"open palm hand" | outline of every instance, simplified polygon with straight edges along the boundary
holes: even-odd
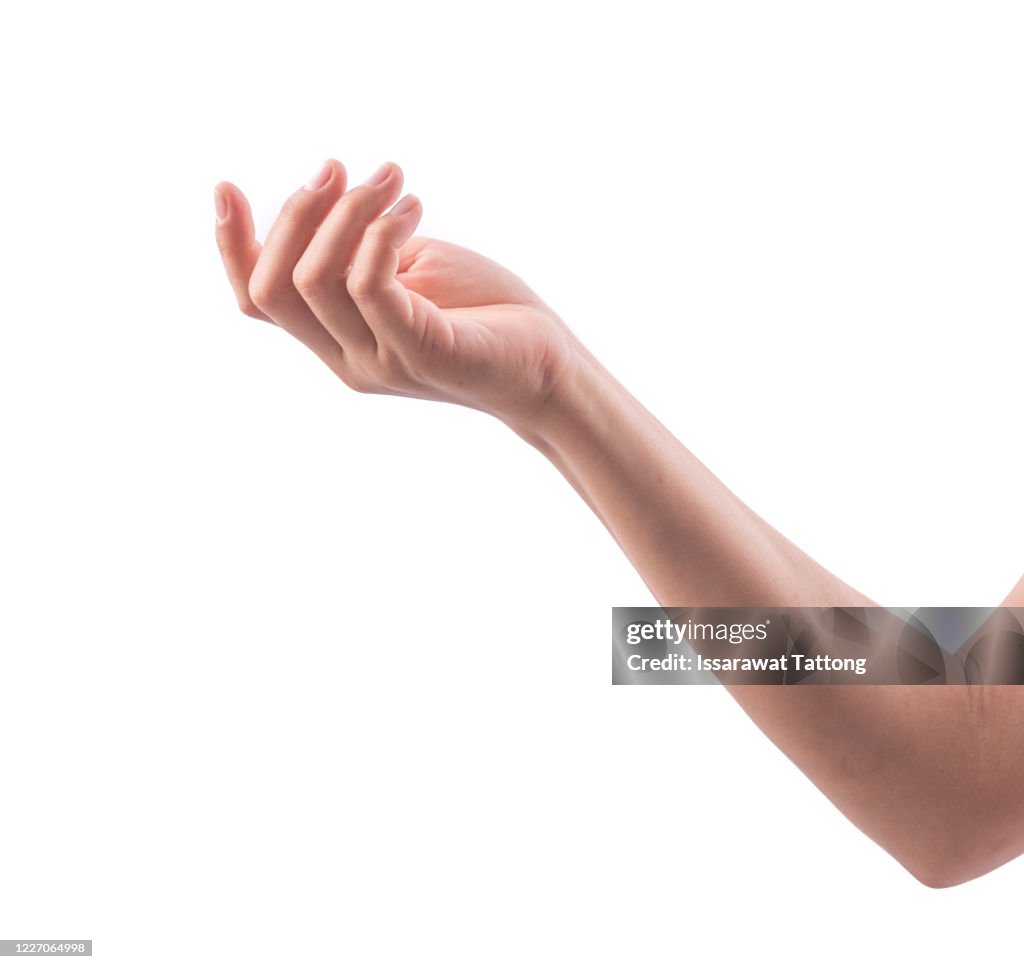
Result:
[[[419,200],[410,194],[399,200],[403,176],[397,165],[387,164],[364,184],[346,190],[346,172],[339,162],[329,161],[317,177],[287,201],[262,247],[255,241],[249,205],[239,190],[227,182],[217,186],[218,244],[242,311],[282,326],[315,351],[348,385],[362,392],[385,393],[449,401],[487,411],[511,423],[527,423],[571,365],[577,344],[565,324],[518,276],[488,258],[451,243],[412,235],[423,213]]]

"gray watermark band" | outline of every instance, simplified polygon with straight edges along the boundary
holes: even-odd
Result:
[[[1024,685],[1024,607],[818,607],[812,608],[726,607],[614,607],[612,616],[613,642],[612,680],[615,685],[965,685]]]

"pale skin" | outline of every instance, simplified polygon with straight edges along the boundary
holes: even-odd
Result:
[[[550,459],[606,526],[661,604],[669,606],[854,606],[875,604],[819,565],[743,504],[600,365],[553,310],[516,275],[484,256],[450,243],[414,235],[423,211],[418,198],[402,194],[403,172],[391,162],[360,186],[349,187],[345,167],[333,159],[286,203],[262,246],[256,241],[250,207],[238,187],[224,181],[215,190],[218,247],[240,308],[249,316],[277,324],[305,344],[348,386],[360,392],[402,395],[457,403],[492,414]],[[926,885],[942,888],[973,879],[1024,853],[1024,691],[1014,686],[921,686],[728,687],[734,698],[763,731],[847,817]],[[1003,604],[1024,607],[1024,577]]]

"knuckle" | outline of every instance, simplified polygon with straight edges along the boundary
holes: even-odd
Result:
[[[381,219],[374,219],[366,228],[364,235],[366,240],[375,245],[386,236],[388,229],[388,225],[386,221]]]
[[[250,280],[248,286],[248,292],[249,298],[254,306],[260,309],[266,309],[274,302],[274,288],[271,282],[267,277],[260,275],[254,275]]]
[[[375,261],[379,261],[387,252],[390,247],[389,238],[390,226],[384,219],[378,219],[370,224],[365,230],[363,244],[372,254]]]
[[[301,215],[302,207],[298,195],[292,195],[283,203],[278,216],[278,220],[282,222],[291,222]]]
[[[353,210],[357,213],[369,208],[376,204],[376,197],[372,187],[357,185],[352,188],[343,195],[340,201],[341,207],[345,210]]]
[[[263,313],[257,307],[250,298],[239,297],[237,301],[240,311],[245,315],[252,318],[261,320],[265,318]]]
[[[343,223],[352,226],[367,226],[377,213],[379,201],[372,188],[361,186],[356,186],[344,194],[337,204],[338,216]]]
[[[356,392],[366,394],[379,392],[379,385],[366,374],[350,372],[342,376],[343,382],[351,389]]]
[[[309,264],[304,264],[300,262],[292,272],[292,283],[296,290],[305,298],[317,297],[323,290],[326,284],[328,275],[320,266]]]
[[[358,300],[370,298],[374,293],[376,287],[372,276],[366,272],[353,269],[346,278],[346,287],[349,294],[354,300]]]

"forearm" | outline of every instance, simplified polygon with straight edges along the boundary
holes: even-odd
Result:
[[[607,526],[660,603],[668,605],[713,606],[767,606],[871,605],[871,601],[820,566],[752,511],[731,492],[588,353],[582,351],[577,364],[552,395],[541,417],[517,432],[549,458]]]
[[[949,884],[972,877],[1014,856],[1022,848],[1014,809],[1007,806],[1006,791],[1016,783],[990,752],[979,757],[980,745],[1020,722],[1016,696],[998,688],[844,687],[746,687],[729,687],[733,696],[773,742],[858,826],[928,884]],[[517,431],[553,462],[604,522],[661,604],[668,606],[853,606],[874,604],[819,565],[742,503],[586,352],[551,397],[539,421]]]

